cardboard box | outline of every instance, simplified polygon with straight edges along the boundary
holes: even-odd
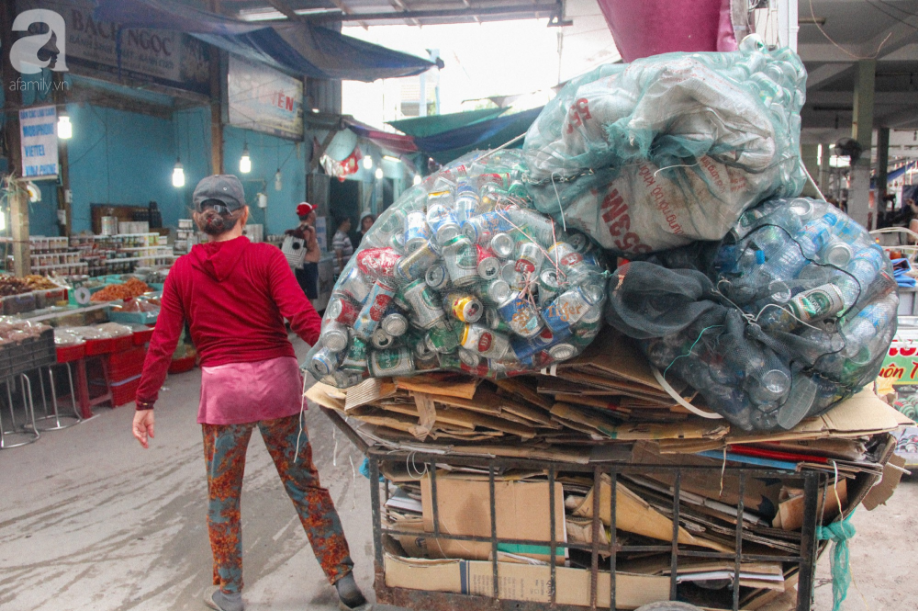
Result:
[[[516,481],[505,479],[496,479],[495,486],[496,533],[498,538],[545,541],[545,546],[538,546],[498,543],[498,550],[545,560],[550,559],[550,489],[547,481]],[[489,482],[487,478],[467,475],[450,475],[444,472],[437,472],[437,491],[439,530],[441,534],[465,535],[491,537],[491,523]],[[429,551],[440,550],[443,556],[486,560],[491,556],[491,543],[452,540],[441,537],[427,542]],[[555,542],[566,542],[564,499],[562,484],[556,481],[554,494],[555,530]],[[430,477],[429,473],[421,482],[424,530],[429,533],[434,532],[433,509]],[[556,549],[558,559],[566,556],[566,548]]]
[[[388,587],[494,597],[492,565],[490,561],[450,560],[432,560],[396,557],[387,554],[385,558],[385,582]],[[546,565],[533,565],[498,562],[499,591],[498,599],[550,603],[550,567]],[[633,609],[646,604],[669,599],[669,578],[616,572],[616,605],[618,609]],[[590,606],[590,570],[556,567],[556,602],[560,605]],[[597,608],[609,608],[610,594],[610,576],[608,572],[599,572],[597,587]]]

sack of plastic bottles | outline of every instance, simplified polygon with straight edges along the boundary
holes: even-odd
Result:
[[[639,341],[663,381],[681,380],[698,391],[709,407],[745,430],[791,429],[803,418],[820,414],[875,380],[897,327],[898,298],[890,260],[864,229],[830,203],[804,198],[770,200],[745,212],[722,243],[699,243],[658,254],[645,262],[633,262],[619,268],[611,281],[605,321]]]
[[[800,113],[805,98],[805,70],[798,56],[788,49],[768,51],[757,36],[746,37],[739,51],[726,53],[672,53],[641,59],[629,64],[605,65],[572,81],[546,107],[528,131],[523,148],[530,174],[525,178],[537,209],[570,227],[585,232],[606,249],[633,256],[682,246],[696,240],[721,240],[744,210],[770,197],[792,197],[800,194],[806,178],[799,159]]]
[[[521,152],[512,150],[466,156],[404,193],[377,221],[339,277],[324,316],[320,340],[309,353],[304,368],[323,381],[340,388],[355,385],[367,377],[403,376],[434,370],[453,370],[494,378],[534,371],[579,354],[599,332],[605,299],[605,268],[600,250],[582,233],[565,233],[552,219],[531,209],[520,177],[523,171]]]

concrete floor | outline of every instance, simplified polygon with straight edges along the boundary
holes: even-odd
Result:
[[[157,436],[145,452],[130,435],[133,406],[97,409],[97,417],[68,429],[44,433],[37,443],[0,452],[0,609],[7,611],[203,611],[202,594],[211,587],[211,560],[204,519],[206,486],[199,425],[195,423],[199,384],[199,371],[170,377],[157,408]],[[285,611],[336,608],[336,595],[322,574],[259,436],[255,434],[250,445],[243,496],[246,599],[249,611]],[[869,513],[860,509],[853,520],[860,533],[851,545],[854,580],[845,611],[911,609],[918,590],[911,577],[909,558],[918,532],[918,482],[905,480],[888,506]],[[372,594],[372,543],[368,483],[356,470],[362,457],[317,409],[307,415],[315,461],[340,513],[356,565],[355,576],[369,598]],[[831,610],[828,556],[819,561],[815,610]],[[302,357],[307,347],[297,340],[297,353]]]

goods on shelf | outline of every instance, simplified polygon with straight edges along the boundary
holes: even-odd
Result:
[[[805,198],[770,200],[742,215],[723,244],[706,243],[665,252],[646,262],[632,262],[619,268],[610,282],[606,321],[623,333],[641,340],[641,346],[664,379],[686,382],[704,397],[706,405],[745,430],[791,429],[804,418],[819,415],[875,379],[896,329],[897,294],[890,262],[868,233],[833,205]]]
[[[93,276],[132,272],[136,267],[148,266],[171,265],[174,258],[171,247],[161,243],[161,236],[156,233],[140,233],[136,234],[121,234],[96,236],[84,235],[71,237],[71,245],[80,252],[80,260],[88,265],[88,275]]]
[[[0,379],[5,379],[17,374],[54,363],[56,359],[53,330],[49,326],[3,315],[0,319]]]
[[[549,218],[529,208],[520,180],[522,158],[518,150],[471,156],[444,169],[408,191],[379,218],[341,274],[324,317],[321,337],[307,357],[307,369],[341,387],[356,385],[367,375],[381,377],[434,369],[465,371],[488,377],[504,377],[549,366],[579,354],[599,332],[605,295],[605,259],[584,234],[566,232]]]
[[[805,70],[798,56],[788,49],[767,50],[759,37],[748,36],[739,51],[727,53],[671,53],[637,60],[630,64],[608,64],[573,80],[545,108],[528,131],[523,148],[530,172],[526,180],[537,209],[561,221],[562,211],[567,226],[586,232],[603,247],[630,256],[684,245],[694,240],[720,240],[744,209],[770,196],[796,196],[806,180],[799,159],[800,111],[805,97]]]
[[[110,284],[93,294],[91,298],[91,302],[101,302],[119,300],[129,300],[151,291],[151,287],[145,283],[136,279],[132,278],[127,280],[124,284]]]

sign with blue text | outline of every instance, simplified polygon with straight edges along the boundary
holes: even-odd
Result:
[[[19,110],[22,165],[22,177],[31,180],[37,180],[56,179],[58,174],[58,142],[56,132],[57,115],[55,105],[39,107],[31,107]]]

